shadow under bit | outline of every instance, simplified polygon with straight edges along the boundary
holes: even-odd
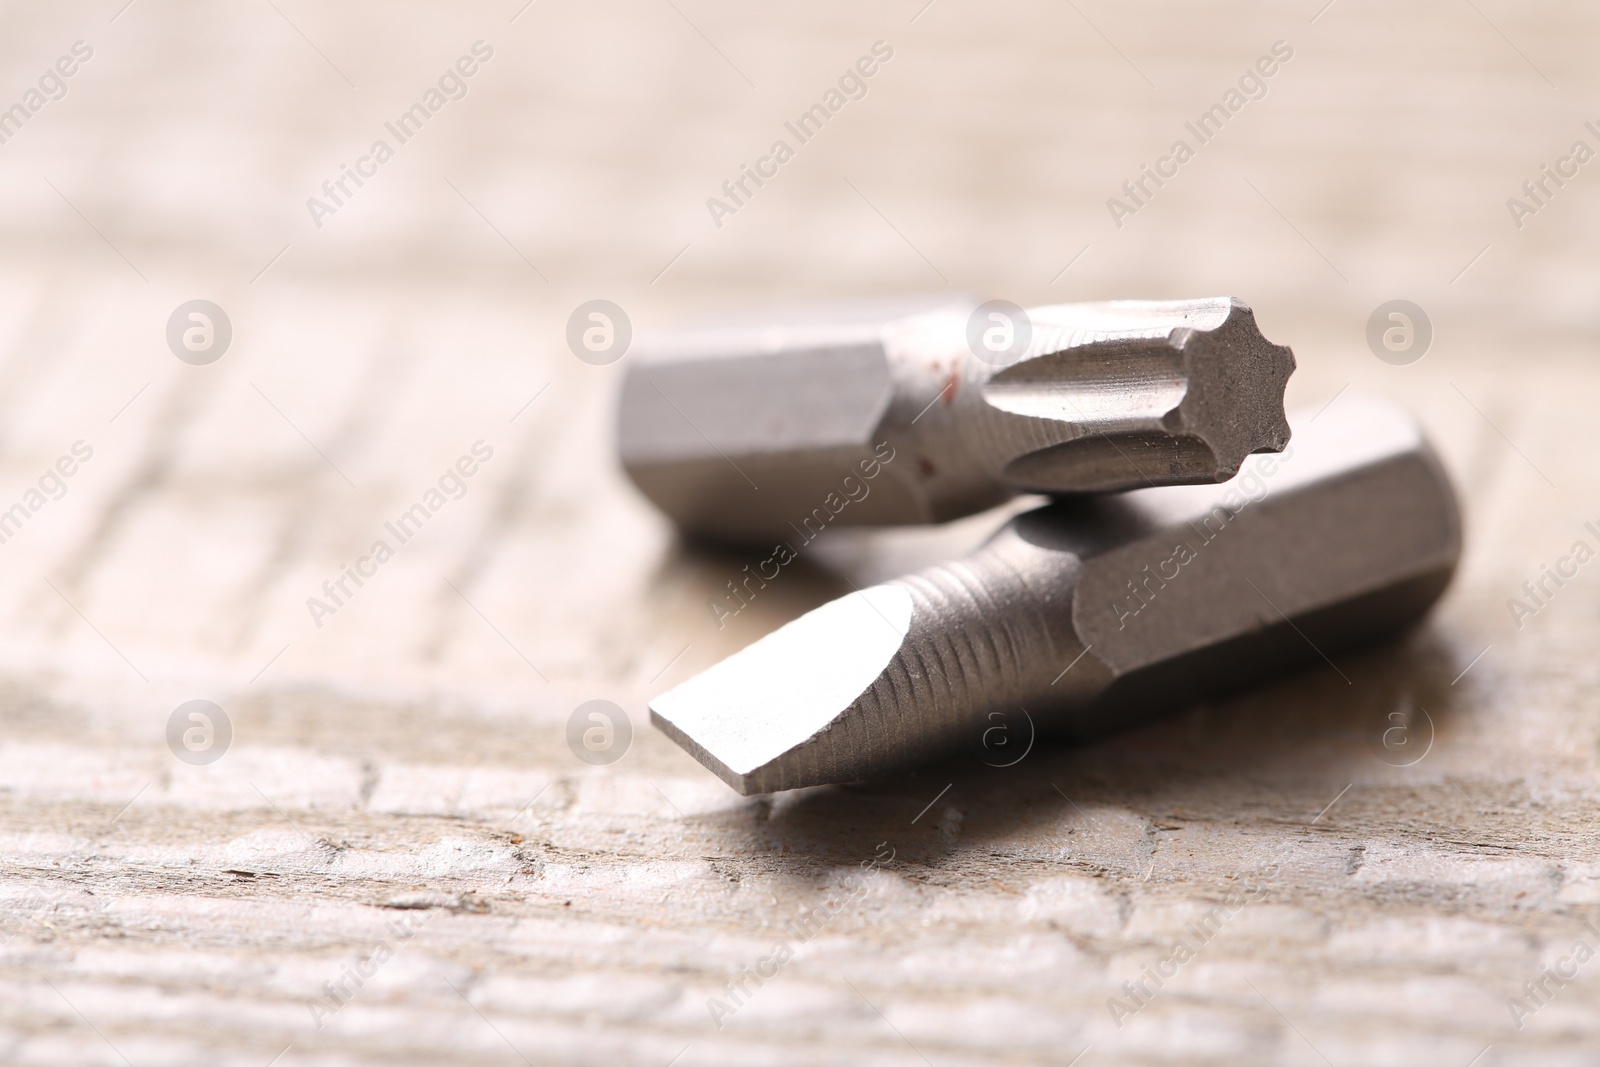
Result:
[[[899,776],[751,797],[743,806],[702,820],[735,831],[763,860],[802,873],[858,864],[888,844],[903,867],[950,870],[951,855],[1023,836],[1055,841],[1068,826],[1113,808],[1150,822],[1310,823],[1326,800],[1327,784],[1370,777],[1379,763],[1398,770],[1419,764],[1448,732],[1460,697],[1449,685],[1457,664],[1443,635],[1425,626],[1396,641],[1339,657],[1337,671],[1320,661],[1248,691],[1090,740],[1015,736],[1021,756],[975,749]],[[1285,799],[1299,806],[1285,812]]]

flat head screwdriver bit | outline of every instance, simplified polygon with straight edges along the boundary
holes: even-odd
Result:
[[[1020,737],[1026,720],[1042,735],[1086,739],[1309,662],[1336,672],[1338,653],[1394,633],[1422,616],[1447,587],[1461,551],[1461,521],[1453,488],[1423,432],[1408,413],[1386,402],[1346,393],[1321,414],[1295,416],[1293,445],[1281,456],[1258,456],[1237,480],[1222,486],[1165,487],[1057,503],[1016,516],[975,553],[826,603],[650,702],[652,721],[737,791],[747,794],[870,779],[972,746],[1001,715]]]
[[[1295,365],[1291,350],[1263,339],[1250,307],[1235,298],[1067,304],[1030,309],[965,299],[908,313],[902,308],[679,334],[642,346],[624,374],[616,433],[623,467],[639,489],[686,532],[706,539],[745,543],[792,535],[806,526],[937,523],[981,511],[1023,492],[1059,494],[1226,481],[1250,452],[1280,451],[1289,439],[1282,394]]]

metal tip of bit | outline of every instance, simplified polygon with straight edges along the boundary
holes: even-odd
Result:
[[[808,744],[825,733],[901,654],[913,613],[912,597],[901,587],[884,585],[853,593],[812,611],[651,702],[651,721],[743,795],[771,791],[794,773],[793,765],[804,760]]]
[[[625,373],[616,431],[624,468],[639,488],[689,533],[735,542],[786,536],[809,517],[845,526],[939,522],[982,511],[1020,492],[1094,492],[1226,480],[1250,452],[1282,450],[1289,436],[1281,402],[1294,355],[1262,338],[1249,307],[1235,298],[1069,304],[1005,312],[1014,348],[990,352],[981,341],[990,306],[966,298],[907,314],[904,306],[798,323],[747,325],[644,343]]]
[[[1002,462],[1004,480],[1019,489],[1053,493],[1126,490],[1158,485],[1222,482],[1236,475],[1247,454],[1284,449],[1290,434],[1282,399],[1295,363],[1291,349],[1268,342],[1259,331],[1250,307],[1235,298],[1187,301],[1128,301],[1048,307],[1030,310],[1034,339],[1028,355],[989,378],[980,393],[993,410],[1035,420],[1039,425],[1018,427],[1008,435],[1019,454]]]
[[[652,721],[742,794],[872,778],[973,745],[995,714],[1025,708],[1042,733],[1089,737],[1298,665],[1324,663],[1348,683],[1333,656],[1394,632],[1423,615],[1447,586],[1459,556],[1462,530],[1454,492],[1424,435],[1408,413],[1381,401],[1347,394],[1325,415],[1298,414],[1294,444],[1283,456],[1262,456],[1231,484],[1159,488],[1047,506],[1017,517],[976,553],[825,604],[651,702]]]

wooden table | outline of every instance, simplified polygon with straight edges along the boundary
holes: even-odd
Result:
[[[0,13],[0,105],[40,99],[0,150],[0,509],[23,505],[0,551],[0,1058],[7,1064],[965,1063],[1580,1064],[1600,1045],[1600,799],[1594,690],[1598,564],[1584,564],[1529,616],[1507,606],[1600,522],[1595,456],[1597,164],[1586,164],[1516,222],[1506,201],[1595,132],[1597,9],[1572,3],[1298,4],[809,4],[775,12],[719,0],[433,5],[206,5],[98,0]],[[640,333],[723,308],[949,287],[1030,302],[1237,292],[1300,358],[1291,401],[1320,405],[1350,386],[1409,403],[1430,428],[1465,497],[1469,542],[1458,580],[1428,624],[1399,645],[1305,673],[1082,750],[1041,750],[1007,771],[962,761],[894,781],[742,799],[647,725],[647,698],[841,591],[977,543],[1003,516],[874,537],[834,535],[720,630],[706,604],[747,559],[686,550],[619,474],[608,441],[619,365],[589,366],[566,349],[567,316],[589,298],[616,300]],[[1294,56],[1118,228],[1107,205],[1280,40]],[[1420,362],[1390,366],[1367,348],[1368,315],[1394,297],[1425,307],[1435,338]],[[596,698],[624,707],[635,735],[619,762],[589,766],[568,749],[568,717]],[[164,335],[174,308],[199,298],[225,309],[233,339],[216,363],[180,362]],[[218,704],[233,736],[214,763],[181,762],[166,737],[175,709],[193,699]],[[803,145],[785,130],[880,41],[893,52]],[[725,217],[705,204],[787,136],[794,154]],[[386,130],[482,40],[485,48],[404,143]],[[420,502],[427,517],[402,545],[385,527]],[[93,53],[58,82],[46,73],[81,40]],[[320,213],[343,164],[369,173]],[[427,495],[481,441],[472,474]]]

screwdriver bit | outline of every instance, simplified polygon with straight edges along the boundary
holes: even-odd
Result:
[[[1022,491],[1059,494],[1226,481],[1251,452],[1280,451],[1289,439],[1282,394],[1295,365],[1292,351],[1264,340],[1249,306],[1231,297],[1205,299],[1067,304],[1030,309],[964,299],[908,313],[902,308],[712,330],[661,339],[629,364],[622,387],[617,432],[623,467],[641,491],[689,534],[737,544],[807,532],[823,526],[937,523],[987,509]]]
[[[1461,521],[1453,489],[1430,444],[1411,415],[1388,403],[1347,393],[1321,415],[1296,415],[1293,445],[1281,456],[1260,456],[1228,485],[1150,488],[1122,495],[1061,502],[1018,515],[973,555],[848,595],[812,611],[650,702],[652,722],[744,795],[877,777],[972,745],[1000,714],[1022,731],[1025,716],[1040,734],[1085,739],[1308,662],[1338,671],[1337,653],[1393,633],[1422,616],[1448,585],[1461,549]]]

